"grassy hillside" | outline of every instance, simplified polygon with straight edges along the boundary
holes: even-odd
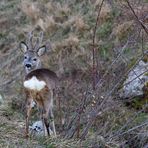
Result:
[[[139,111],[131,107],[127,107],[123,101],[119,97],[118,90],[122,85],[123,81],[127,76],[128,70],[135,65],[138,60],[143,57],[144,52],[148,49],[147,35],[137,22],[125,0],[118,1],[114,0],[105,0],[100,13],[98,24],[96,29],[95,46],[95,56],[96,80],[97,86],[95,92],[92,88],[93,66],[92,47],[94,29],[99,8],[101,4],[101,0],[63,0],[30,0],[26,1],[16,0],[1,0],[0,5],[0,81],[0,147],[57,147],[61,148],[70,147],[133,147],[137,148],[144,147],[147,143],[148,137],[147,133],[148,127],[146,123],[148,118],[147,111],[147,104],[141,105]],[[20,41],[25,41],[27,37],[27,33],[33,30],[37,35],[40,31],[44,31],[44,43],[50,40],[52,47],[43,58],[44,67],[49,68],[57,73],[60,79],[61,88],[59,96],[61,100],[61,108],[56,103],[55,108],[56,124],[58,135],[57,139],[52,138],[36,137],[32,137],[27,141],[23,136],[25,120],[24,108],[25,104],[22,83],[23,78],[25,74],[22,63],[23,57],[22,53],[19,49],[19,45]],[[148,2],[145,0],[140,1],[132,0],[131,4],[139,19],[147,26],[147,18]],[[147,56],[144,56],[147,63]],[[35,115],[34,121],[37,120]],[[88,126],[88,130],[84,129]],[[81,142],[78,140],[82,138]]]

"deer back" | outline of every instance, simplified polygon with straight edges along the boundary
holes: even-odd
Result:
[[[52,71],[48,69],[42,68],[41,69],[37,69],[32,71],[28,74],[26,75],[24,83],[24,87],[27,89],[31,90],[40,91],[46,87],[50,90],[51,90],[55,89],[58,85],[58,78],[56,74]]]

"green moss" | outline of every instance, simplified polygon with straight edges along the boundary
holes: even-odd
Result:
[[[148,55],[144,55],[143,60],[146,64],[148,61]]]
[[[136,58],[131,58],[131,59],[128,65],[128,68],[131,68],[134,64],[135,66],[135,64],[137,60]]]
[[[131,50],[131,48],[125,48],[124,51],[125,54],[128,54]]]
[[[104,23],[97,29],[97,36],[100,38],[104,38],[108,37],[112,30],[112,24],[113,26],[112,22],[109,21]]]
[[[142,123],[148,119],[148,114],[146,113],[140,113],[140,115],[139,113],[137,117],[134,121],[135,124],[139,124]]]
[[[105,60],[109,60],[109,59],[111,55],[110,54],[110,50],[112,49],[113,45],[112,43],[105,43],[107,42],[103,43],[103,44],[99,46],[98,50],[100,53],[101,57]]]
[[[6,3],[5,5],[1,5],[0,7],[0,11],[5,11],[9,9],[13,9],[15,6],[17,2],[13,1],[12,2],[8,2],[6,6]]]
[[[136,109],[141,109],[144,105],[148,103],[148,98],[134,98],[134,101],[132,101],[131,106]]]
[[[48,139],[44,137],[39,136],[41,137],[36,137],[36,139],[39,143],[41,145],[44,147],[49,148],[56,148],[52,141],[53,140]]]
[[[2,33],[1,31],[0,36],[0,41],[6,40],[7,36],[6,33]]]
[[[119,8],[114,8],[112,12],[113,17],[119,17],[121,14],[122,13],[121,10],[117,9]]]
[[[145,84],[145,88],[146,86],[148,89],[148,82],[146,82]],[[148,72],[144,74],[146,75],[144,76],[148,76]]]

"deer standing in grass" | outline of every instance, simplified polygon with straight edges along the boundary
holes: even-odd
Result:
[[[48,70],[50,69],[41,68],[41,63],[40,58],[46,51],[46,45],[44,46],[40,46],[43,37],[43,33],[40,33],[40,35],[37,39],[35,44],[33,47],[33,35],[31,32],[29,35],[28,41],[27,43],[23,42],[20,43],[20,49],[23,51],[24,55],[24,59],[23,64],[25,68],[26,72],[25,80],[24,80],[23,84],[25,89],[26,99],[26,111],[27,109],[26,118],[26,137],[30,136],[29,135],[29,120],[31,112],[32,106],[32,102],[34,101],[37,105],[41,114],[42,121],[44,126],[44,132],[45,136],[54,134],[54,136],[56,136],[56,132],[55,128],[53,112],[53,103],[54,91],[56,88],[58,82],[58,78],[56,74],[52,71]],[[48,118],[50,116],[50,123],[49,125]],[[51,129],[49,126],[50,124],[52,127]]]

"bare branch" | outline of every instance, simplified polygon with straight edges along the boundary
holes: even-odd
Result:
[[[142,124],[136,126],[120,134],[116,135],[116,137],[119,136],[121,136],[133,131],[134,130],[135,130],[144,126],[147,126],[148,125],[148,121],[146,122],[145,122]]]
[[[96,51],[95,43],[96,37],[96,32],[98,24],[100,14],[103,4],[104,0],[102,0],[101,4],[99,8],[97,17],[96,22],[94,29],[93,38],[92,44],[93,48],[93,88],[95,91],[96,83],[96,63],[95,59]]]
[[[129,1],[127,0],[126,1],[127,3],[132,12],[135,17],[137,21],[145,31],[148,35],[148,30],[144,24],[143,25],[142,21],[140,21],[134,10],[131,5]]]

